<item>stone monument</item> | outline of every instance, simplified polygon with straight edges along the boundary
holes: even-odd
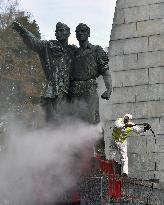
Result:
[[[159,178],[161,182],[164,182],[164,83],[164,11],[164,0],[117,0],[115,13],[109,49],[110,62],[109,65],[112,71],[113,92],[112,92],[110,104],[106,104],[105,111],[109,110],[104,117],[107,120],[105,136],[109,143],[111,136],[110,127],[115,119],[125,113],[132,113],[135,123],[149,122],[156,135],[156,144],[154,137],[151,132],[147,132],[145,136],[137,137],[138,136],[129,137],[128,141],[129,145],[128,149],[129,161],[129,176],[132,177],[147,179],[155,178]],[[108,150],[105,151],[109,153],[110,149],[108,145]]]
[[[41,97],[41,103],[46,115],[46,121],[53,121],[57,122],[61,117],[61,116],[66,115],[66,109],[68,101],[68,94],[69,90],[70,82],[71,67],[72,61],[76,47],[74,46],[68,45],[68,38],[70,34],[70,29],[67,25],[60,22],[56,23],[56,28],[55,35],[57,40],[44,41],[37,38],[30,32],[17,22],[13,22],[13,28],[19,33],[23,40],[26,45],[38,53],[45,75],[46,79],[46,87],[45,91],[44,96]]]

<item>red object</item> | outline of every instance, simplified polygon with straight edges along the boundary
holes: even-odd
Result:
[[[99,161],[100,166],[100,170],[101,170],[107,174],[109,179],[108,184],[108,190],[107,195],[112,198],[118,199],[122,197],[122,187],[123,183],[121,179],[118,178],[118,174],[116,173],[114,168],[113,165],[114,167],[114,162],[110,160],[103,160],[99,157],[95,158]]]
[[[114,168],[114,161],[110,160],[106,160],[102,159],[101,158],[100,156],[96,156],[97,164],[98,167],[97,168],[104,172],[108,177],[108,190],[106,194],[108,197],[116,199],[120,199],[122,196],[122,189],[123,183],[122,179],[120,179],[118,174]],[[84,175],[92,168],[91,157],[87,157],[92,155],[91,154],[88,150],[90,150],[91,149],[86,149],[86,152],[82,153],[80,158],[82,166],[80,167],[81,169],[81,175]],[[80,198],[79,194],[77,190],[76,190],[74,191],[73,191],[70,197],[70,203],[74,204],[80,204]],[[40,193],[38,190],[38,198],[40,203],[37,203],[41,205],[42,205],[46,198],[45,195],[44,191],[42,190]],[[41,186],[42,188],[41,184],[39,187]]]
[[[116,179],[114,175],[112,178],[112,175],[109,179],[108,186],[108,193],[107,193],[109,197],[116,198],[118,199],[122,197],[122,180]]]
[[[99,161],[100,169],[101,170],[107,174],[114,174],[113,163],[113,161],[109,160],[103,160],[98,156],[95,158]]]
[[[80,196],[78,192],[73,192],[71,196],[71,202],[76,202],[80,201]]]

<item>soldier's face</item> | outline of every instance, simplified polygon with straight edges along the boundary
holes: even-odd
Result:
[[[61,28],[57,28],[55,32],[56,39],[59,41],[63,41],[67,39],[68,39],[69,35],[68,31],[64,28],[62,26]]]
[[[86,41],[88,38],[90,36],[88,31],[86,27],[81,27],[77,29],[76,32],[76,37],[78,41]]]

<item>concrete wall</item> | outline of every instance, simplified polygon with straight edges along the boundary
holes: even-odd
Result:
[[[110,65],[113,82],[113,91],[110,102],[106,102],[101,110],[103,113],[103,118],[106,123],[106,139],[107,141],[106,152],[109,157],[110,150],[109,143],[111,136],[111,132],[109,128],[114,120],[126,113],[130,113],[133,115],[134,121],[139,123],[146,122],[150,123],[157,136],[157,143],[155,144],[154,138],[149,130],[145,135],[129,137],[128,142],[129,168],[129,175],[132,177],[137,177],[146,179],[154,177],[154,169],[156,177],[161,179],[159,180],[164,183],[164,0],[117,0],[117,2],[109,49]]]

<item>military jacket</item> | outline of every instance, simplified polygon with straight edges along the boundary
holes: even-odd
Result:
[[[36,51],[39,55],[42,66],[43,69],[45,74],[46,80],[46,84],[44,94],[45,97],[53,98],[57,96],[61,92],[63,92],[68,93],[70,78],[71,66],[72,60],[76,47],[74,46],[69,45],[63,46],[56,40],[45,41],[37,39],[34,35],[24,28],[22,26],[18,31],[22,37],[24,42],[33,50]]]
[[[95,46],[89,43],[86,49],[78,48],[75,52],[72,69],[71,78],[70,92],[72,96],[79,96],[90,95],[95,92],[97,87],[96,78],[103,74],[105,71],[109,69],[108,65],[108,61],[109,61],[108,57],[104,50],[99,46]]]

